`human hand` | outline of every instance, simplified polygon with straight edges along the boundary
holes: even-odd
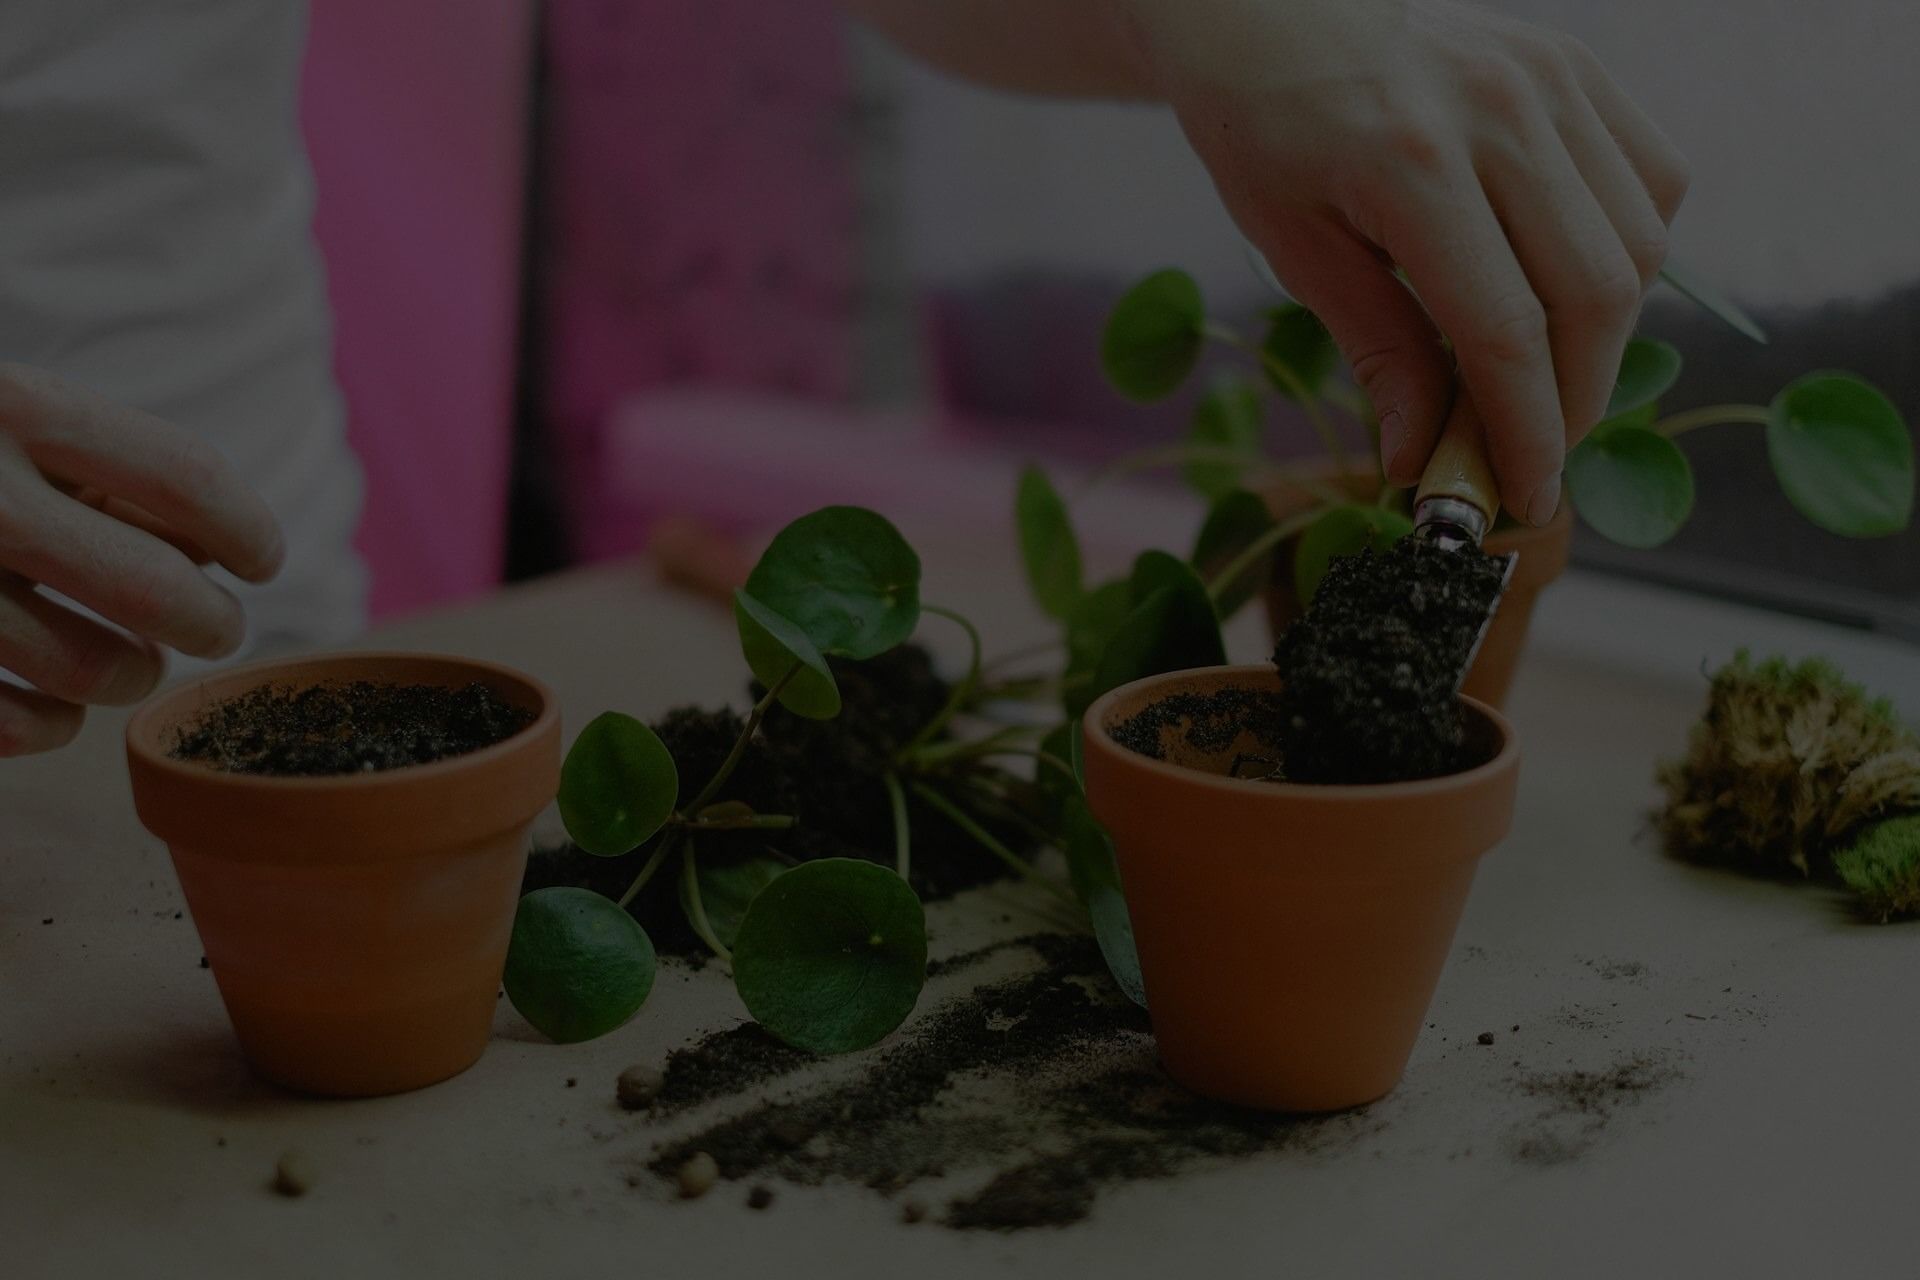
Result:
[[[1686,162],[1581,44],[1567,36],[1443,0],[1118,0],[1159,94],[1173,106],[1235,220],[1292,294],[1324,320],[1380,417],[1382,464],[1395,484],[1416,482],[1448,415],[1457,367],[1481,413],[1504,507],[1537,525],[1553,517],[1565,452],[1601,418],[1644,294],[1665,260],[1668,227],[1688,187]]]
[[[0,758],[51,749],[73,738],[88,706],[137,702],[158,682],[164,667],[159,645],[208,659],[227,656],[242,644],[246,627],[240,603],[198,567],[216,562],[247,581],[264,581],[279,571],[283,539],[272,513],[213,448],[169,423],[114,403],[31,368],[0,364],[0,664],[33,688],[0,683]],[[67,607],[37,588],[45,586],[131,632],[119,633]]]

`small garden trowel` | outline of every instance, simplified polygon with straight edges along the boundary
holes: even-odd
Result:
[[[1414,537],[1447,551],[1477,551],[1499,512],[1498,487],[1487,455],[1484,428],[1464,388],[1458,394],[1444,431],[1417,488],[1413,512]],[[1455,683],[1456,693],[1469,671],[1497,611],[1500,597],[1515,571],[1518,552],[1499,557],[1505,562],[1499,590],[1488,603],[1485,617],[1460,666]]]

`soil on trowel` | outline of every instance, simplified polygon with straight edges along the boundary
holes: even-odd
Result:
[[[709,1153],[726,1181],[851,1184],[903,1199],[904,1211],[932,1202],[932,1216],[951,1228],[1004,1230],[1066,1226],[1090,1215],[1103,1188],[1174,1175],[1201,1163],[1278,1151],[1325,1152],[1375,1131],[1363,1111],[1322,1117],[1274,1116],[1207,1102],[1174,1085],[1157,1064],[1145,1014],[1115,990],[1092,941],[1045,934],[1000,945],[1040,951],[1043,969],[979,987],[939,1008],[868,1058],[857,1072],[773,1098],[659,1145],[644,1169],[668,1184],[696,1153]],[[785,1075],[796,1065],[744,1027],[710,1036],[669,1059],[662,1100],[728,1097]]]
[[[831,660],[844,705],[835,719],[815,722],[773,707],[719,799],[739,800],[761,813],[794,815],[793,830],[708,833],[699,838],[699,857],[710,865],[769,855],[791,864],[822,857],[855,857],[892,864],[895,845],[890,801],[883,781],[893,754],[941,710],[951,687],[936,675],[926,650],[909,644],[867,661]],[[939,812],[908,798],[912,851],[911,882],[923,901],[936,901],[1006,876],[1006,866]],[[682,707],[652,725],[675,759],[680,783],[679,803],[689,802],[719,768],[745,724],[735,710]],[[557,885],[585,887],[618,899],[656,847],[650,842],[627,855],[605,859],[568,846],[534,850],[522,891]],[[699,956],[708,950],[683,917],[676,875],[654,876],[628,907],[663,955]],[[1015,851],[1031,851],[1030,828],[1001,801],[989,799],[983,789],[970,789],[956,798],[982,826]],[[982,766],[995,791],[1018,792],[1029,784]]]
[[[386,771],[471,753],[499,742],[524,729],[534,718],[531,711],[507,702],[482,683],[461,688],[352,682],[296,689],[269,684],[214,704],[193,724],[181,729],[169,756],[228,772],[280,776],[324,776]]]
[[[1409,536],[1385,551],[1335,558],[1304,616],[1283,633],[1273,657],[1283,683],[1284,777],[1298,782],[1347,784],[1388,782],[1445,775],[1478,764],[1456,690],[1473,646],[1500,593],[1506,561],[1473,548],[1449,551]]]

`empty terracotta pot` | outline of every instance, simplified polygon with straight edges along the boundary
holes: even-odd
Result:
[[[1227,688],[1278,690],[1278,676],[1269,665],[1199,669],[1149,678],[1116,689],[1095,702],[1084,716],[1085,782],[1090,808],[1112,836],[1133,924],[1154,1032],[1168,1073],[1196,1093],[1242,1105],[1281,1111],[1327,1111],[1359,1105],[1386,1095],[1397,1084],[1419,1033],[1480,857],[1507,834],[1512,813],[1520,758],[1511,727],[1498,712],[1468,698],[1474,767],[1429,781],[1331,787],[1267,782],[1227,776],[1236,753],[1260,749],[1249,736],[1206,752],[1163,734],[1166,759],[1152,759],[1113,740],[1115,728],[1171,693],[1209,694]]]
[[[143,824],[167,845],[241,1048],[260,1075],[313,1094],[362,1096],[401,1092],[454,1076],[478,1060],[489,1036],[526,857],[529,824],[558,791],[561,728],[557,702],[545,685],[512,669],[462,658],[424,654],[364,653],[253,665],[190,680],[155,697],[128,723],[126,742],[135,806]],[[479,751],[409,768],[330,777],[276,777],[229,773],[168,757],[179,733],[213,704],[265,684],[297,688],[362,680],[384,684],[485,685],[500,699],[535,713],[525,730]]]
[[[1520,559],[1461,689],[1463,693],[1497,708],[1503,706],[1517,669],[1539,593],[1565,570],[1568,562],[1573,520],[1571,507],[1564,502],[1553,520],[1543,527],[1500,525],[1485,539],[1485,550],[1495,554],[1519,553]],[[1264,597],[1272,633],[1276,638],[1302,611],[1293,587],[1292,554],[1296,539],[1284,544],[1276,563],[1275,578]],[[1315,500],[1295,487],[1275,483],[1260,495],[1277,520],[1303,510]],[[1375,499],[1378,481],[1370,474],[1341,476],[1324,467],[1318,476],[1363,503]]]

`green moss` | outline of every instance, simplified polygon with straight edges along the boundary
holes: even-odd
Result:
[[[1888,700],[1873,698],[1824,659],[1792,663],[1778,657],[1756,662],[1744,651],[1712,676],[1706,711],[1691,733],[1686,757],[1660,766],[1658,777],[1668,799],[1656,820],[1670,852],[1687,860],[1731,866],[1758,874],[1833,877],[1832,854],[1872,821],[1920,807],[1920,744],[1901,724]]]
[[[1882,922],[1920,915],[1920,813],[1908,813],[1868,826],[1852,844],[1833,855],[1834,867],[1843,883],[1858,896],[1865,911]]]

